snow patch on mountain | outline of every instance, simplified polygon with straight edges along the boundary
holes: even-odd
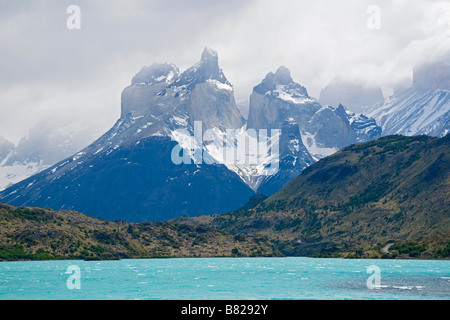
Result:
[[[200,138],[191,130],[184,129],[172,131],[171,136],[172,140],[177,142],[183,150],[183,155],[188,157],[193,162],[198,161],[196,157],[196,152],[200,152],[202,163],[213,164],[213,163],[225,165],[230,171],[234,172],[248,185],[255,191],[264,176],[269,176],[274,174],[278,171],[279,151],[279,146],[280,132],[276,131],[261,135],[254,130],[247,130],[245,125],[239,129],[222,131],[218,128],[214,128],[210,129]]]
[[[30,162],[26,163],[15,163],[11,165],[5,166],[3,164],[0,164],[0,191],[4,190],[10,186],[28,178],[29,177],[42,171],[50,167],[49,165],[43,165],[42,162]]]
[[[294,89],[293,90],[283,85],[277,85],[276,89],[272,91],[268,91],[265,95],[272,95],[275,97],[287,102],[295,104],[302,104],[311,103],[315,102],[315,100],[304,96],[299,93],[298,90]]]
[[[380,103],[372,107],[369,116],[375,118],[378,124],[382,127],[383,135],[390,135],[397,134],[409,136],[423,134],[441,137],[444,136],[449,129],[450,107],[450,91],[441,89],[431,90],[418,90],[411,88],[391,97]]]
[[[325,147],[318,144],[316,140],[314,135],[308,132],[303,132],[301,133],[302,143],[304,144],[308,151],[314,159],[316,161],[333,154],[339,150],[338,148],[332,147]]]
[[[212,79],[208,79],[207,82],[208,83],[213,85],[217,87],[217,89],[222,90],[233,91],[233,86],[232,88],[231,84],[223,83],[219,81]]]

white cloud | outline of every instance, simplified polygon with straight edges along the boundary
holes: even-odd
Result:
[[[206,45],[218,50],[222,69],[234,86],[239,103],[247,101],[252,88],[268,73],[283,65],[289,68],[295,80],[306,86],[311,95],[318,96],[320,89],[337,76],[381,86],[388,92],[398,83],[410,81],[412,67],[421,61],[439,56],[450,50],[450,4],[446,1],[406,0],[351,0],[333,1],[293,0],[211,1],[201,0],[145,1],[139,0],[77,1],[82,13],[81,30],[70,31],[65,27],[66,9],[72,2],[67,0],[29,1],[0,0],[0,71],[0,134],[16,141],[30,129],[33,124],[47,117],[67,118],[94,126],[93,131],[106,131],[120,114],[120,93],[139,69],[154,62],[171,62],[177,64],[182,70],[195,63]],[[366,10],[369,5],[378,5],[381,11],[381,30],[368,30],[366,24],[368,16]]]

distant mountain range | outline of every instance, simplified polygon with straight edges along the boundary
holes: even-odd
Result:
[[[408,135],[423,134],[442,136],[448,131],[449,106],[445,89],[434,90],[436,96],[427,91],[428,100],[414,99],[422,94],[417,86],[396,97],[391,97],[373,108],[369,116],[351,112],[343,105],[324,106],[308,94],[307,89],[293,80],[289,70],[283,66],[270,73],[255,87],[250,97],[248,120],[244,119],[235,103],[233,87],[219,66],[217,52],[206,47],[199,62],[182,72],[171,63],[155,63],[140,70],[133,78],[130,85],[122,91],[121,117],[110,130],[90,145],[38,173],[0,192],[0,201],[19,206],[25,205],[56,209],[76,210],[92,216],[110,220],[122,220],[135,222],[168,220],[180,216],[192,216],[233,211],[244,206],[254,194],[271,196],[315,162],[351,145],[374,140],[391,132]],[[248,159],[255,156],[255,150],[246,150],[246,161],[227,162],[224,156],[227,145],[237,148],[236,141],[229,138],[229,130],[236,132],[250,145],[255,139],[251,132],[273,131],[279,133],[272,136],[270,153],[260,155],[261,142],[256,144],[257,164],[250,164]],[[0,168],[10,166],[13,153],[9,143],[0,141],[0,156],[8,154],[1,163]],[[174,163],[173,158],[177,145],[185,150],[175,154],[178,158],[182,154],[189,163]],[[417,100],[413,111],[407,118],[402,108]],[[199,141],[198,137],[206,134],[219,139]],[[406,129],[400,132],[396,131],[398,122]],[[43,169],[43,161],[36,170]],[[25,165],[33,163],[26,159]],[[443,81],[434,81],[440,86]]]
[[[379,137],[381,133],[374,120],[347,112],[342,105],[336,108],[322,106],[308,95],[306,89],[292,80],[288,69],[281,67],[274,73],[269,73],[252,93],[248,122],[243,118],[236,105],[232,86],[219,66],[217,52],[206,47],[199,62],[181,73],[174,64],[155,64],[143,68],[132,80],[131,85],[123,90],[121,117],[111,130],[83,150],[40,173],[29,178],[0,193],[1,200],[14,205],[29,205],[61,209],[78,210],[90,215],[111,220],[145,221],[164,220],[183,215],[190,216],[234,210],[244,205],[256,191],[270,196],[315,161],[349,144],[370,140]],[[203,157],[215,159],[217,164],[174,164],[171,160],[173,148],[178,144],[189,149],[185,142],[195,135],[195,122],[202,122],[202,134],[211,129],[217,137],[224,137],[228,130],[239,130],[245,134],[247,129],[278,129],[279,154],[273,153],[259,159],[258,167],[245,164],[223,162],[220,145],[208,143],[201,146]],[[267,175],[262,172],[274,161],[279,170],[276,175]]]

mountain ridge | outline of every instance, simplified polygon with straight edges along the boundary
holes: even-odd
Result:
[[[388,136],[366,143],[349,146],[332,155],[317,162],[309,167],[277,193],[252,208],[219,215],[175,220],[191,224],[191,220],[236,234],[263,236],[274,242],[283,254],[304,256],[377,258],[384,257],[415,258],[440,258],[450,244],[450,216],[449,212],[450,186],[450,134],[443,138],[423,136],[414,137]],[[395,243],[392,255],[379,252],[387,243]]]

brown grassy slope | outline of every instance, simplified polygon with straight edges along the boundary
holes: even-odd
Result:
[[[0,260],[68,259],[102,259],[176,257],[213,257],[246,256],[280,256],[279,252],[267,241],[250,237],[236,236],[205,226],[188,226],[158,222],[152,223],[142,223],[112,222],[90,217],[77,212],[69,211],[59,211],[37,208],[19,208],[0,204]]]

